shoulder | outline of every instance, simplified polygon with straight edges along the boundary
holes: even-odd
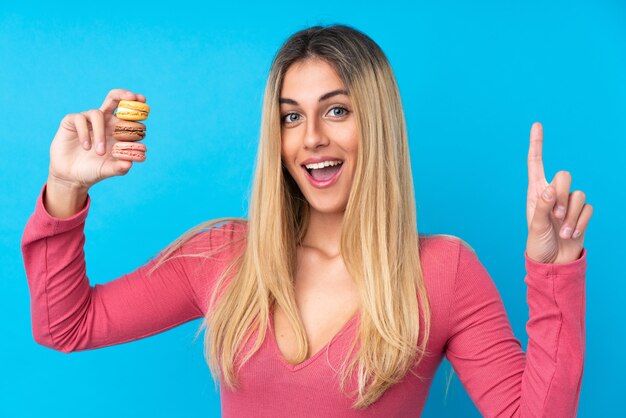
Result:
[[[465,240],[455,236],[439,234],[419,234],[419,248],[421,264],[425,284],[428,290],[434,320],[442,324],[448,324],[450,317],[461,312],[468,312],[475,306],[497,300],[499,296],[495,284],[480,261],[476,252]]]
[[[232,267],[237,264],[246,247],[247,220],[239,218],[221,218],[204,222],[192,228],[179,237],[173,245],[178,247],[178,255],[191,281],[200,283],[199,286],[212,286],[215,278],[223,271]]]
[[[245,247],[245,240],[247,233],[247,220],[239,218],[222,218],[204,222],[191,228],[173,241],[153,258],[157,260],[155,268],[166,262],[176,259],[184,264],[195,264],[195,261],[207,260],[218,261],[227,261],[240,254]]]
[[[430,292],[448,298],[454,294],[459,281],[464,281],[463,277],[472,272],[482,270],[482,266],[474,249],[464,240],[455,236],[443,234],[419,234],[419,245],[420,261],[425,283]]]
[[[426,283],[430,282],[431,287],[437,287],[440,291],[451,294],[464,295],[469,298],[474,291],[483,294],[489,292],[496,293],[495,284],[473,248],[463,239],[449,235],[427,235],[423,238],[420,233],[420,255]]]
[[[211,220],[198,225],[189,230],[179,238],[183,244],[181,249],[183,253],[211,253],[232,252],[238,247],[244,244],[247,236],[247,221],[242,218],[221,218],[219,219]]]
[[[246,220],[242,218],[225,218],[213,220],[201,225],[201,237],[207,244],[214,245],[226,244],[231,243],[245,239],[248,229]]]
[[[456,267],[460,262],[464,262],[473,257],[477,257],[475,250],[464,240],[456,236],[445,234],[419,234],[418,237],[420,257],[423,265],[435,265],[444,264]]]

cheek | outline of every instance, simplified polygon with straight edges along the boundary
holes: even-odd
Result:
[[[287,170],[293,177],[295,173],[294,174],[295,166],[294,168],[295,150],[292,142],[288,141],[288,138],[282,137],[281,142],[281,160],[283,164]]]
[[[283,161],[283,162],[287,162],[290,151],[289,143],[286,138],[282,135],[281,142],[281,157]]]
[[[344,138],[342,140],[342,146],[347,155],[350,160],[350,177],[353,178],[355,174],[356,170],[358,155],[358,151],[360,140],[358,133],[356,129],[346,130]]]
[[[293,155],[295,148],[294,139],[292,134],[288,131],[283,130],[281,133],[281,156],[286,159],[289,155]]]
[[[347,154],[354,159],[356,158],[360,141],[358,133],[355,128],[346,128],[341,134],[340,139],[342,147]]]

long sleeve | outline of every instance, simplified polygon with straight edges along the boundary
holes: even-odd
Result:
[[[217,261],[201,263],[197,257],[177,257],[167,261],[150,275],[149,271],[159,258],[152,260],[130,273],[101,285],[90,286],[87,275],[83,248],[85,240],[84,227],[90,204],[89,197],[85,207],[71,218],[59,219],[49,216],[43,204],[45,185],[36,203],[35,211],[28,221],[22,239],[22,252],[31,298],[31,312],[33,336],[38,343],[63,352],[98,348],[131,341],[161,332],[183,323],[203,316],[206,311],[207,295],[222,263]],[[227,239],[232,235],[213,231],[195,236],[174,255],[197,253],[206,243],[202,244],[203,239],[209,240],[209,246]]]
[[[482,414],[487,417],[513,416],[532,417],[575,417],[582,380],[585,349],[585,291],[586,249],[583,250],[579,259],[566,264],[541,264],[532,260],[525,254],[527,294],[529,317],[526,328],[528,335],[527,354],[522,350],[520,342],[514,336],[500,296],[489,274],[472,251],[460,244],[453,304],[451,308],[446,356],[453,366],[468,393]]]

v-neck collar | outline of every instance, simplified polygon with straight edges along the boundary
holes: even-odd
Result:
[[[346,330],[350,329],[360,315],[360,310],[358,310],[326,344],[310,357],[298,364],[292,364],[287,361],[280,350],[276,338],[274,327],[274,305],[270,309],[269,320],[270,338],[270,342],[273,347],[276,354],[286,369],[293,372],[297,371],[307,366],[315,361],[319,357],[329,349],[332,344],[346,334]]]

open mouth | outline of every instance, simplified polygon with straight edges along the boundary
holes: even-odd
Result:
[[[323,162],[316,164],[309,164],[301,166],[307,171],[311,178],[317,181],[323,182],[331,179],[340,171],[344,161],[338,160],[333,161],[329,161]]]

